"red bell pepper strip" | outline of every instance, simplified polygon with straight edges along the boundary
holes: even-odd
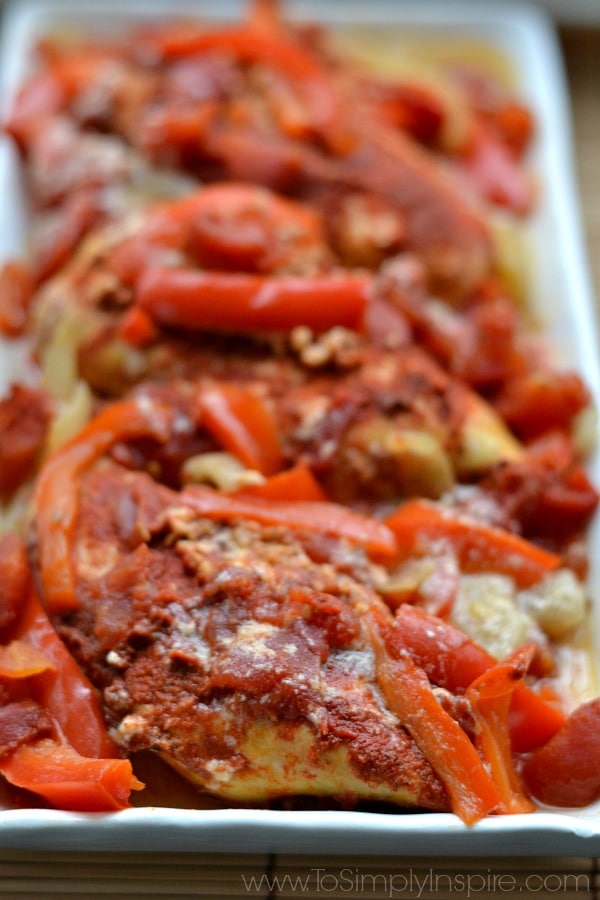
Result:
[[[14,635],[16,641],[25,641],[46,658],[50,665],[30,679],[28,687],[29,696],[47,712],[58,727],[60,733],[78,753],[86,757],[112,758],[119,755],[117,749],[107,732],[97,694],[55,631],[35,592],[31,590]]]
[[[326,534],[363,546],[373,557],[384,560],[393,556],[395,551],[393,535],[383,523],[375,519],[355,512],[336,503],[297,501],[293,502],[277,501],[254,496],[227,495],[203,486],[189,486],[180,494],[181,502],[201,516],[217,520],[247,519],[270,525],[280,525],[289,529]]]
[[[319,334],[337,325],[360,331],[367,302],[370,279],[364,275],[318,276],[311,278],[276,276],[271,277],[249,274],[233,274],[185,269],[151,267],[140,277],[134,297],[139,306],[161,325],[200,330],[212,330],[234,332],[287,332],[299,325],[306,325]]]
[[[545,804],[563,807],[584,807],[600,798],[600,697],[583,704],[572,712],[561,729],[542,747],[537,750],[524,763],[522,774],[525,784],[534,797]]]
[[[528,588],[561,566],[561,558],[510,532],[487,525],[437,506],[425,500],[411,500],[404,504],[386,520],[386,524],[395,533],[400,558],[404,559],[414,555],[435,554],[435,546],[439,545],[454,552],[464,572],[496,572],[512,577],[520,588]]]
[[[253,496],[276,501],[327,501],[325,494],[309,468],[300,462],[295,466],[278,473],[267,479],[263,484],[246,486],[236,491],[237,496]]]
[[[283,463],[278,425],[273,413],[260,395],[250,387],[229,383],[216,381],[202,388],[198,400],[200,422],[224,448],[236,456],[248,467],[257,470],[267,476],[272,475],[281,469]]]
[[[390,655],[376,624],[371,621],[369,629],[375,652],[377,681],[390,709],[407,729],[448,790],[453,810],[466,824],[471,825],[492,811],[497,811],[501,800],[498,790],[469,738],[459,725],[440,704],[433,693],[425,672],[417,666],[408,654]]]
[[[417,664],[423,668],[432,682],[454,693],[465,691],[473,681],[495,666],[497,662],[488,652],[451,624],[418,608],[405,604],[397,610],[395,622],[390,638],[398,648],[408,652]],[[565,722],[565,714],[554,705],[545,700],[524,683],[519,682],[515,688],[510,709],[510,733],[513,750],[518,753],[528,751],[545,743]]]
[[[531,661],[535,648],[531,645],[519,650],[508,659],[490,668],[471,683],[466,692],[474,719],[476,744],[492,775],[502,798],[502,811],[506,813],[524,813],[533,811],[534,805],[525,794],[513,762],[509,729],[509,712],[515,689],[524,676]]]
[[[35,743],[22,745],[9,756],[0,761],[0,771],[11,784],[39,794],[55,807],[65,810],[88,812],[116,811],[127,807],[130,791],[140,789],[144,786],[133,775],[130,761],[119,759],[90,759],[81,756],[69,746],[50,739],[42,739]]]
[[[45,601],[50,612],[55,613],[78,608],[71,550],[71,540],[78,509],[77,477],[90,465],[118,441],[146,436],[164,440],[168,432],[169,412],[145,397],[109,405],[74,438],[50,457],[41,470],[34,497],[39,551],[40,572]]]

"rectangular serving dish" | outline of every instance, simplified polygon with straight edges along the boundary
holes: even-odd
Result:
[[[36,809],[0,810],[0,846],[6,849],[66,850],[193,851],[425,855],[549,855],[600,856],[600,803],[583,810],[491,817],[469,829],[451,814],[226,809],[188,810],[148,807],[107,814],[78,814]],[[530,162],[541,183],[541,200],[528,230],[532,253],[531,303],[560,362],[580,371],[598,401],[600,392],[594,303],[586,263],[574,175],[568,98],[557,42],[549,20],[539,9],[502,3],[464,3],[459,6],[428,0],[412,4],[377,2],[342,4],[332,0],[302,0],[286,4],[286,14],[332,26],[382,28],[387,36],[412,34],[425,40],[474,41],[505,57],[513,73],[517,90],[536,115],[539,132]],[[4,11],[0,64],[0,100],[4,114],[18,85],[22,82],[37,37],[63,30],[100,35],[120,32],[137,22],[190,13],[211,19],[211,3],[194,0],[81,3],[77,0],[12,0]],[[7,139],[0,139],[1,261],[22,250],[27,228],[25,196],[17,156]],[[599,525],[592,528],[590,591],[594,599],[591,628],[596,638],[594,654],[600,646],[600,565],[593,562],[600,548]],[[19,346],[0,352],[0,387],[7,384],[19,365]],[[220,3],[219,19],[238,15],[242,4],[233,1]],[[593,480],[600,484],[600,454],[590,462]]]

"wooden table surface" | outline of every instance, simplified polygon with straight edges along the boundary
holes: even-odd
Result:
[[[600,900],[599,860],[558,858],[532,859],[446,859],[291,857],[276,856],[133,854],[68,854],[0,851],[0,897],[21,898],[33,897],[100,898],[167,896],[173,898],[201,897],[206,900],[225,897],[320,898],[437,898],[441,900],[463,900],[468,897],[524,897]],[[600,301],[600,29],[565,29],[560,33],[572,97],[578,176],[589,260],[597,297]]]
[[[582,211],[586,233],[588,254],[595,290],[597,306],[600,311],[600,28],[587,29],[566,29],[561,32],[565,63],[571,92],[578,178]]]

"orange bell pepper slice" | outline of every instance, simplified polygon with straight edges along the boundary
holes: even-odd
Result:
[[[224,448],[240,459],[247,467],[257,470],[266,476],[272,475],[281,469],[283,464],[278,425],[274,415],[262,397],[251,387],[224,382],[214,382],[202,388],[197,404],[200,417],[200,424],[206,428]]]
[[[116,811],[127,807],[130,791],[141,789],[144,785],[133,775],[130,761],[119,759],[91,759],[80,756],[73,748],[51,739],[44,738],[32,744],[24,744],[7,757],[0,761],[0,771],[11,784],[31,791],[41,796],[52,805],[63,810],[87,812],[101,812]]]
[[[408,604],[404,604],[398,608],[391,638],[395,646],[408,652],[418,665],[424,669],[432,682],[454,693],[463,691],[480,676],[497,665],[496,660],[483,648],[454,626],[440,618]],[[513,750],[517,752],[529,751],[543,744],[561,727],[565,720],[565,713],[555,705],[546,701],[526,684],[521,681],[516,684],[511,702],[509,727]]]
[[[0,578],[8,591],[14,595],[11,601],[11,618],[5,625],[7,645],[0,647],[0,675],[9,687],[9,695],[15,693],[14,699],[34,701],[49,715],[55,729],[83,756],[96,757],[113,757],[117,755],[117,748],[108,735],[97,694],[56,633],[32,585],[22,542],[8,535],[3,539],[0,557]],[[15,683],[19,685],[19,694],[10,689]]]
[[[490,668],[471,683],[467,689],[466,693],[476,725],[475,735],[476,743],[483,758],[487,763],[502,798],[502,813],[525,813],[533,811],[535,806],[527,796],[515,769],[512,756],[509,726],[509,712],[515,689],[525,675],[535,649],[531,645],[522,648],[506,660]]]
[[[47,661],[45,670],[33,673],[28,685],[29,696],[47,712],[58,727],[60,732],[73,748],[83,756],[111,758],[118,755],[117,747],[107,733],[99,700],[96,692],[56,633],[35,592],[31,590],[14,634],[15,642],[25,642]]]
[[[263,484],[246,486],[236,491],[236,495],[247,496],[253,496],[278,501],[327,501],[326,495],[309,468],[305,464],[300,463],[295,466],[278,473],[267,479]]]
[[[497,787],[467,735],[437,700],[425,672],[405,653],[392,657],[375,623],[371,620],[369,627],[375,652],[377,680],[390,709],[407,729],[448,790],[453,810],[466,824],[471,825],[499,807],[501,798]]]
[[[528,588],[561,566],[561,558],[508,531],[483,524],[475,520],[444,509],[424,500],[411,500],[404,504],[386,520],[386,524],[395,533],[400,558],[430,554],[437,544],[442,545],[455,553],[463,572],[490,572],[500,573],[512,577],[520,588]]]
[[[383,523],[373,518],[360,514],[338,504],[325,502],[291,501],[277,501],[256,496],[242,495],[228,495],[203,486],[188,486],[180,495],[181,502],[201,516],[217,520],[249,519],[268,525],[280,525],[291,530],[327,534],[362,546],[375,558],[384,560],[394,556],[395,549],[393,534]]]
[[[50,457],[41,470],[34,497],[34,503],[39,549],[39,564],[45,602],[50,613],[62,612],[78,607],[71,551],[71,544],[78,508],[77,478],[82,472],[118,441],[145,436],[165,440],[171,415],[163,408],[145,398],[110,404],[74,438]]]

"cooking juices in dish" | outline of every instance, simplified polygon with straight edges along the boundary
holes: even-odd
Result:
[[[586,806],[600,794],[600,711],[585,650],[587,614],[585,532],[598,498],[583,466],[592,399],[578,375],[557,369],[519,301],[526,286],[505,249],[535,205],[536,187],[525,165],[535,118],[502,82],[463,62],[395,76],[338,53],[320,27],[289,24],[271,2],[252,5],[244,22],[220,26],[178,21],[142,27],[117,43],[94,43],[89,36],[40,42],[35,70],[15,99],[5,127],[19,148],[31,198],[31,253],[1,271],[0,324],[6,337],[29,336],[36,373],[1,400],[0,483],[9,530],[0,543],[5,598],[1,613],[0,769],[17,804],[46,803],[63,809],[114,810],[128,805],[139,751],[153,751],[193,785],[225,802],[259,804],[314,796],[345,806],[370,801],[455,813],[470,825],[488,814],[531,812],[540,804]]]

